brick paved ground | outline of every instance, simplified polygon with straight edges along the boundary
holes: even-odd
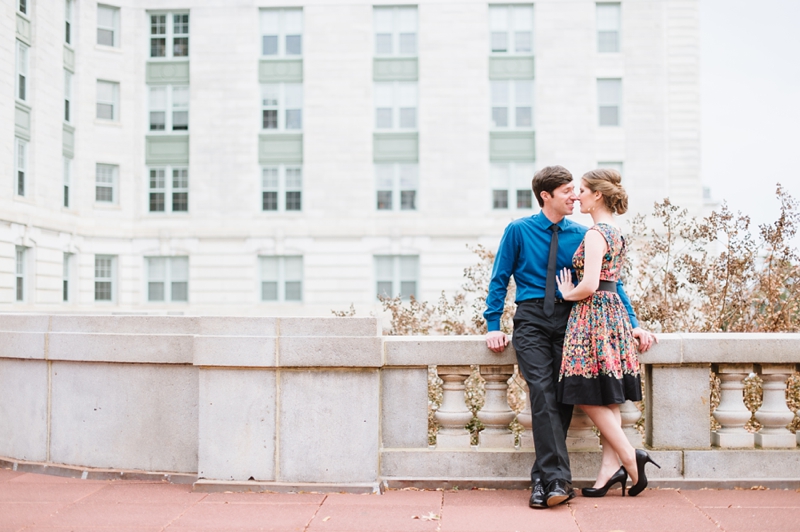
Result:
[[[800,531],[800,490],[648,490],[637,498],[621,497],[618,489],[601,499],[576,498],[567,505],[547,510],[532,510],[527,507],[528,491],[479,490],[473,491],[389,491],[382,495],[311,494],[194,493],[188,485],[130,481],[92,481],[16,472],[0,468],[0,532],[59,532],[254,531],[258,530],[323,532],[356,531],[407,532],[422,531],[462,532],[525,531],[569,532],[612,531],[688,531]]]

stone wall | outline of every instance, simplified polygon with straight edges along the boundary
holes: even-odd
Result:
[[[493,401],[505,393],[503,386],[515,363],[513,347],[498,355],[487,350],[482,337],[381,337],[375,318],[294,318],[28,315],[0,314],[0,455],[7,464],[89,476],[124,471],[128,476],[155,473],[195,480],[197,489],[337,489],[372,491],[384,486],[525,486],[534,454],[529,441],[523,439],[517,448],[509,432],[471,447],[467,431],[428,447],[428,366],[438,366],[440,375],[468,374],[469,365],[479,365],[485,377],[505,371],[509,374],[493,381]],[[647,446],[663,468],[652,472],[655,486],[800,485],[800,456],[795,435],[783,427],[793,416],[779,396],[800,361],[800,334],[675,334],[660,336],[661,342],[641,358],[646,368],[646,435],[636,443]],[[764,378],[763,430],[748,440],[738,422],[746,409],[736,404],[737,382],[754,370]],[[592,479],[599,464],[599,450],[591,435],[570,453],[576,484]],[[722,404],[716,414],[724,429],[711,433],[709,373],[713,367],[723,377]],[[511,413],[510,408],[495,401],[491,407]],[[573,429],[586,425],[573,419]]]

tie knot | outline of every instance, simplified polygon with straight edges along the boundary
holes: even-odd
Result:
[[[560,227],[556,224],[552,224],[549,229],[555,233],[559,231],[560,231]]]

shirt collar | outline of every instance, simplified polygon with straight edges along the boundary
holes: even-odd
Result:
[[[548,231],[552,223],[544,214],[543,211],[540,210],[539,214],[534,216],[534,219],[539,227]],[[568,226],[569,222],[565,216],[561,221],[557,224],[562,231]]]

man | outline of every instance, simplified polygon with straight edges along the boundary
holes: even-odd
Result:
[[[570,172],[559,165],[542,168],[532,179],[533,192],[541,208],[540,214],[514,221],[508,225],[501,240],[495,261],[484,313],[488,328],[486,339],[488,348],[494,352],[502,352],[508,344],[508,337],[499,329],[509,278],[513,274],[516,284],[516,301],[518,306],[514,318],[513,341],[520,373],[529,385],[536,459],[531,472],[533,487],[529,505],[534,508],[546,508],[558,505],[574,497],[566,440],[566,434],[571,421],[573,406],[556,402],[556,389],[561,363],[564,338],[572,303],[556,298],[556,273],[566,267],[572,269],[572,258],[588,228],[566,219],[572,213],[577,197]],[[656,336],[640,328],[622,284],[618,282],[618,293],[630,316],[634,335],[642,352],[651,346]]]

